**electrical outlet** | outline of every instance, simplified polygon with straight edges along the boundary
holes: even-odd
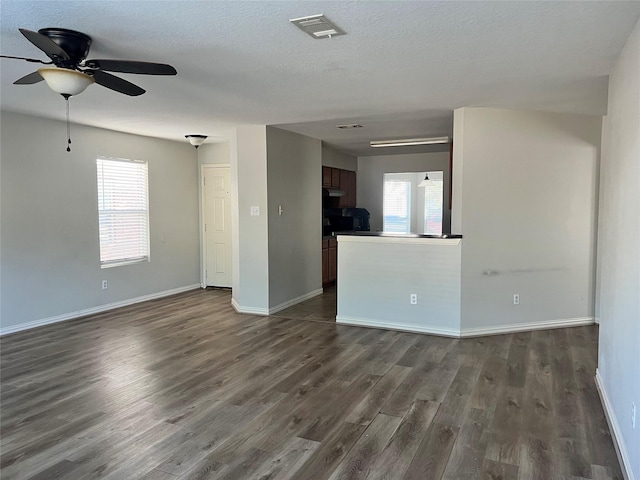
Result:
[[[103,280],[102,283],[102,289],[106,289],[108,288],[108,284],[107,280]]]
[[[519,305],[520,301],[519,296],[519,294],[514,294],[513,297],[513,304],[515,305]]]
[[[634,402],[632,402],[632,414],[631,418],[632,422],[632,428],[635,429],[636,427],[636,407]]]
[[[417,298],[417,294],[410,294],[410,304],[414,304],[414,305],[418,303]]]

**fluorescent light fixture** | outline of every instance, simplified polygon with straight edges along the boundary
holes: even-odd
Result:
[[[423,145],[440,144],[446,144],[450,142],[450,138],[447,136],[443,137],[421,138],[406,139],[396,140],[374,141],[370,141],[370,146],[374,148],[386,147],[407,146]]]

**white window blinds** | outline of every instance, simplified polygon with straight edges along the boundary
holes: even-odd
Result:
[[[100,256],[101,267],[106,267],[149,260],[148,192],[148,166],[146,162],[117,159],[97,158],[97,169]]]
[[[386,177],[393,174],[385,174],[385,178],[383,192],[383,228],[384,232],[395,233],[409,233],[411,225],[411,183],[408,181],[387,179]]]

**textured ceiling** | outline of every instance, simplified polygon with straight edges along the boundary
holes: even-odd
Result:
[[[320,139],[351,153],[372,154],[367,141],[374,139],[452,135],[452,109],[464,106],[520,108],[600,115],[606,113],[607,77],[640,12],[640,2],[585,2],[327,1],[31,1],[1,0],[1,54],[47,59],[18,32],[18,28],[64,27],[81,31],[94,38],[90,58],[117,58],[171,63],[178,71],[177,77],[122,76],[148,90],[145,96],[127,97],[95,85],[71,100],[72,121],[104,128],[179,140],[187,133],[202,133],[225,139],[235,124],[273,124]],[[33,63],[1,59],[1,109],[63,119],[65,102],[42,83],[30,86],[13,86],[12,81],[34,70]],[[347,35],[325,40],[313,40],[287,21],[292,18],[322,13],[346,31]],[[356,121],[365,128],[354,130],[337,130],[335,124]]]

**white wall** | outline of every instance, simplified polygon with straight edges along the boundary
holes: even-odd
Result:
[[[640,218],[640,21],[632,33],[617,62],[609,80],[609,93],[608,114],[604,121],[602,141],[603,145],[600,181],[600,213],[598,225],[599,304],[600,330],[598,375],[604,395],[609,401],[609,415],[614,425],[614,430],[625,454],[629,477],[640,480]],[[631,425],[631,402],[636,404],[637,416],[635,431]]]
[[[462,331],[492,327],[571,319],[591,320],[594,315],[594,266],[598,168],[600,148],[601,117],[496,109],[466,108],[454,112],[454,172],[465,171],[461,178],[454,176],[453,224],[460,227],[464,238],[462,245]],[[520,305],[513,306],[514,293],[520,294]],[[497,272],[486,276],[486,271]]]
[[[384,173],[444,171],[444,188],[443,225],[449,225],[450,212],[448,207],[449,189],[449,153],[444,151],[439,153],[405,154],[358,157],[357,192],[357,206],[367,209],[370,213],[370,226],[372,231],[383,231],[383,191]],[[442,227],[445,232],[448,228]]]
[[[273,127],[267,127],[268,228],[269,246],[269,307],[273,309],[305,296],[320,293],[322,288],[321,243],[322,235],[321,144],[319,140]],[[278,206],[283,207],[283,214],[279,215]]]
[[[233,260],[232,301],[238,311],[268,314],[269,297],[268,232],[266,125],[248,125],[237,127],[231,146],[232,221]],[[260,216],[251,216],[251,206],[259,207]]]
[[[2,175],[1,248],[2,300],[1,305],[2,317],[0,325],[5,332],[15,330],[31,323],[45,321],[130,299],[199,284],[198,221],[198,176],[196,151],[188,144],[126,134],[78,125],[72,125],[72,153],[65,152],[65,123],[2,111],[1,137]],[[100,268],[98,234],[96,156],[128,158],[149,161],[150,262],[105,269]],[[109,289],[101,290],[102,279],[108,280]]]
[[[322,165],[346,170],[355,171],[357,170],[357,157],[352,155],[347,154],[330,147],[323,143],[322,146]]]

